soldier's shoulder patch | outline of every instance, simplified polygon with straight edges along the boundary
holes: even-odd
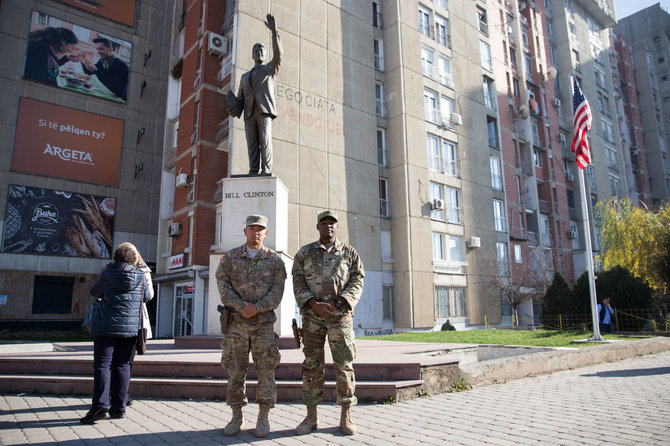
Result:
[[[219,262],[220,264],[224,264],[225,263],[227,259],[227,255],[225,254],[223,254],[220,259]]]

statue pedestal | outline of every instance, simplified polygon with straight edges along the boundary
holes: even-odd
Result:
[[[288,242],[288,190],[277,177],[241,177],[221,179],[222,199],[217,205],[216,239],[217,243],[210,257],[209,268],[209,287],[206,307],[207,321],[207,334],[220,334],[220,323],[217,305],[221,303],[215,274],[222,253],[247,243],[243,231],[247,216],[253,214],[262,214],[268,218],[268,235],[264,241],[264,245],[278,252],[284,262],[288,276],[285,285],[282,301],[276,312],[275,332],[281,337],[292,336],[291,322],[297,315],[295,300],[293,295],[291,278],[292,258],[286,254]]]

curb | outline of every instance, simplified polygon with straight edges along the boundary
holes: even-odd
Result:
[[[579,348],[562,348],[536,353],[460,365],[461,370],[464,374],[464,379],[472,386],[483,386],[531,376],[578,368],[608,362],[613,362],[637,356],[657,353],[670,350],[670,339],[663,337],[654,338],[631,341],[610,341],[609,343]]]

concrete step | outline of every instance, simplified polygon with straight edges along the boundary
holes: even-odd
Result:
[[[39,374],[91,375],[93,370],[93,362],[92,357],[85,359],[33,358],[16,357],[0,357],[0,374]],[[133,367],[133,376],[159,377],[202,378],[227,378],[227,374],[219,362],[154,361],[141,359],[134,362]],[[360,381],[370,380],[385,381],[417,380],[421,378],[421,365],[417,362],[400,364],[358,363],[354,364],[356,378]],[[274,372],[277,379],[297,380],[301,379],[302,362],[289,363],[281,362]],[[326,379],[335,380],[335,373],[333,364],[327,363],[325,369]],[[251,378],[257,378],[256,372],[252,363],[247,374]]]
[[[192,336],[174,337],[174,349],[220,349],[223,338],[223,335],[194,335]],[[278,340],[280,350],[291,349],[298,349],[295,343],[295,339],[292,337],[280,337]]]
[[[130,391],[134,397],[214,399],[225,400],[227,381],[219,379],[187,378],[153,378],[138,376],[133,376],[131,380]],[[93,390],[93,377],[76,375],[20,375],[0,375],[0,393],[23,393],[73,395],[91,395]],[[356,381],[356,395],[361,402],[393,399],[399,401],[418,397],[423,380],[405,380],[403,381]],[[302,384],[301,380],[277,380],[278,401],[301,401]],[[328,379],[325,384],[324,401],[336,402],[336,382]],[[246,391],[248,398],[253,402],[257,386],[257,380],[248,379]]]

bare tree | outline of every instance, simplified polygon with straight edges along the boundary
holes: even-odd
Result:
[[[519,326],[519,307],[525,302],[542,297],[553,277],[553,269],[551,265],[551,257],[540,247],[529,247],[525,252],[521,263],[509,262],[509,256],[506,252],[503,260],[496,255],[481,255],[479,260],[481,267],[480,281],[487,284],[492,288],[498,290],[503,300],[513,308],[513,326]]]

